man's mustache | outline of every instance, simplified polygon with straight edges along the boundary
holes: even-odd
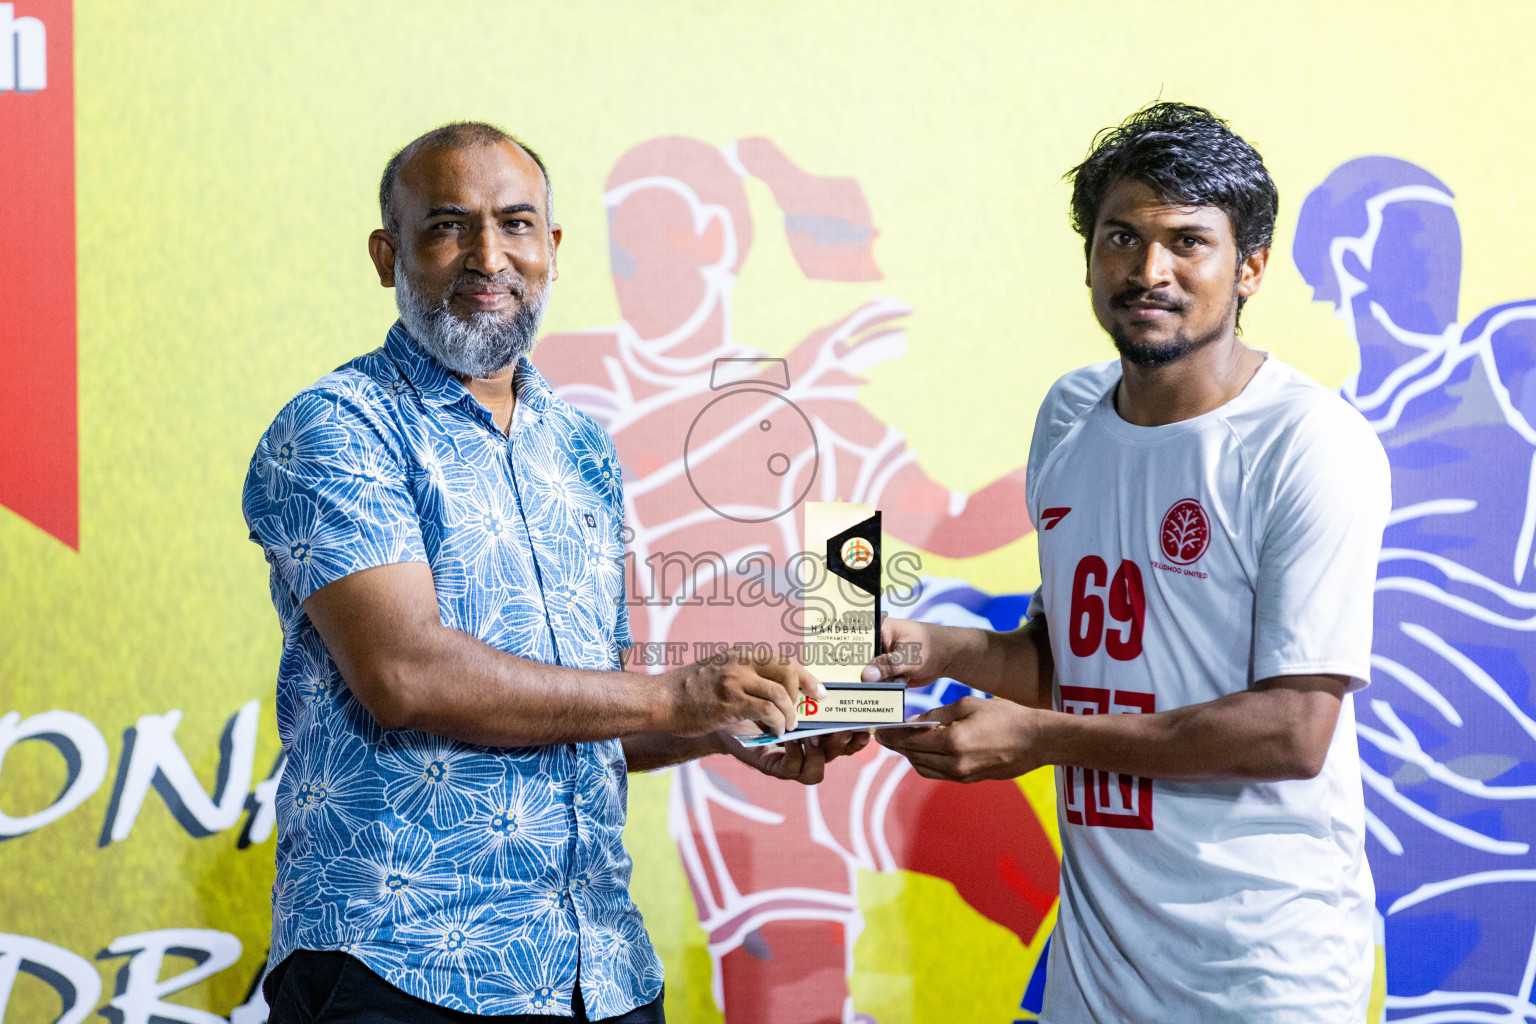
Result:
[[[520,302],[525,298],[527,289],[526,284],[521,277],[507,269],[494,275],[486,275],[471,270],[455,277],[448,286],[443,297],[443,304],[446,305],[456,293],[473,289],[490,289],[507,292]]]
[[[1128,308],[1132,302],[1140,302],[1174,311],[1184,311],[1188,304],[1175,299],[1165,293],[1132,288],[1117,293],[1110,298],[1111,308]]]

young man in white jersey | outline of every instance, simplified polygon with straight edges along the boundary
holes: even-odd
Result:
[[[1368,682],[1375,566],[1390,502],[1388,463],[1369,425],[1339,397],[1238,337],[1238,313],[1263,278],[1279,198],[1258,153],[1205,109],[1160,102],[1099,135],[1087,160],[1073,171],[1073,222],[1085,241],[1093,311],[1121,358],[1069,373],[1052,387],[1039,413],[1028,463],[1028,510],[1038,528],[1042,582],[1025,625],[1006,634],[887,619],[886,644],[920,644],[919,665],[876,659],[865,678],[901,678],[917,686],[948,675],[1005,700],[966,699],[925,715],[944,727],[883,733],[880,739],[929,777],[967,781],[1011,777],[1054,763],[1063,851],[1059,920],[1050,945],[1043,1019],[1051,1024],[1168,1021],[1286,1024],[1363,1021],[1372,977],[1372,879],[1363,853],[1364,816],[1351,693]]]

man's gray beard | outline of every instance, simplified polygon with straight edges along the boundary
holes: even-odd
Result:
[[[483,378],[509,367],[534,348],[549,292],[548,279],[534,294],[518,293],[516,284],[512,284],[513,294],[519,298],[518,308],[510,319],[497,312],[477,312],[464,319],[458,317],[448,308],[454,285],[450,286],[442,300],[435,304],[416,291],[397,259],[395,270],[397,308],[407,332],[447,371],[467,377]]]

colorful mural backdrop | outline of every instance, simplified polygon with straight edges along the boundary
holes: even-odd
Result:
[[[238,492],[255,438],[294,391],[381,341],[394,312],[363,251],[383,161],[414,134],[450,119],[487,118],[525,137],[548,159],[565,240],[545,334],[533,359],[560,392],[614,434],[626,479],[635,671],[657,671],[725,643],[792,644],[802,500],[870,501],[885,511],[887,606],[892,614],[1007,629],[1018,624],[1038,575],[1021,479],[1035,408],[1058,374],[1110,354],[1090,315],[1061,179],[1097,130],[1159,95],[1211,105],[1264,152],[1283,197],[1268,281],[1245,315],[1246,337],[1341,391],[1376,427],[1394,467],[1394,507],[1379,574],[1373,685],[1356,698],[1380,925],[1374,1020],[1534,1020],[1536,742],[1536,307],[1529,135],[1508,129],[1536,76],[1521,47],[1536,28],[1530,8],[1491,4],[1454,15],[1429,4],[1299,4],[1274,22],[1192,2],[1152,19],[1130,3],[930,5],[361,3],[230,8],[21,0],[0,5],[0,722],[0,1021],[260,1024],[280,751],[271,707],[278,643],[261,553],[245,539]],[[819,788],[774,783],[718,758],[631,780],[635,896],[668,967],[668,1018],[683,1023],[1032,1021],[1039,1010],[1060,853],[1050,773],[968,787],[922,780],[878,746],[835,765]],[[970,692],[948,680],[911,696],[924,709]]]

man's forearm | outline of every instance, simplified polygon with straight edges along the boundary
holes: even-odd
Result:
[[[622,744],[629,772],[652,771],[724,751],[719,734],[713,733],[699,737],[687,738],[661,732],[642,732],[623,737]]]
[[[1051,679],[1053,668],[1044,619],[1039,619],[1024,623],[1016,630],[1005,632],[951,627],[956,652],[953,674],[955,678],[975,688],[1029,707],[1046,708],[1051,707]]]
[[[376,674],[388,674],[387,685],[369,687],[376,692],[369,708],[386,728],[411,728],[471,743],[502,747],[572,743],[611,739],[655,728],[665,720],[669,679],[617,671],[578,670],[517,657],[491,647],[465,633],[445,628],[434,632],[428,643],[416,645],[372,670]]]
[[[361,703],[385,729],[409,728],[486,746],[526,746],[604,740],[652,730],[696,737],[736,723],[755,721],[774,734],[793,727],[799,692],[819,692],[819,683],[798,665],[756,665],[730,655],[655,675],[571,669],[514,656],[441,623],[431,568],[420,562],[401,562],[359,571],[317,589],[303,605],[346,683]]]
[[[1054,763],[1144,777],[1170,779],[1233,778],[1258,781],[1309,778],[1320,772],[1337,715],[1338,698],[1324,691],[1249,690],[1202,704],[1151,714],[1075,715],[1051,711],[1019,717],[1020,741],[1039,763]]]

